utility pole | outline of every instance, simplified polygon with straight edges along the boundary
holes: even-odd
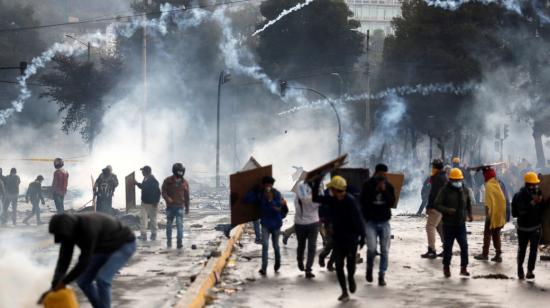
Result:
[[[220,115],[221,93],[222,85],[226,83],[230,80],[231,75],[226,72],[222,70],[219,75],[218,91],[217,102],[217,124],[216,147],[216,188],[220,188],[220,176],[219,172],[220,168]]]
[[[146,149],[146,132],[147,130],[146,115],[148,103],[148,94],[147,71],[147,38],[146,27],[147,17],[146,12],[148,5],[148,0],[143,0],[144,8],[143,18],[142,49],[142,62],[143,84],[143,103],[141,113],[141,143],[142,153],[145,153]]]
[[[367,46],[366,53],[367,61],[366,66],[367,64],[366,70],[367,68],[366,76],[367,80],[366,85],[367,95],[368,93],[365,103],[365,117],[366,137],[368,138],[370,134],[371,121],[370,102],[370,64],[369,60],[370,52],[370,46],[369,48],[370,42],[370,30],[367,30]]]

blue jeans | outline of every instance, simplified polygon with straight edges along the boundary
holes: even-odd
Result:
[[[458,226],[448,225],[443,224],[443,229],[444,238],[443,249],[443,265],[450,266],[451,262],[453,245],[455,240],[455,238],[460,247],[461,266],[467,266],[469,262],[468,257],[468,251],[467,234],[466,225],[464,224]]]
[[[268,259],[269,239],[271,235],[273,247],[275,252],[275,266],[280,265],[281,256],[280,254],[279,241],[280,229],[270,230],[262,225],[261,233],[262,237],[262,270],[266,271],[268,264]]]
[[[60,195],[54,192],[53,194],[53,198],[55,205],[57,213],[57,214],[61,214],[64,213],[64,196],[62,195]]]
[[[260,241],[262,240],[261,231],[260,220],[255,220],[251,223],[253,223],[253,226],[255,235],[255,239],[256,241]]]
[[[391,229],[389,221],[383,222],[376,222],[370,221],[366,223],[367,256],[367,269],[372,269],[376,255],[377,248],[379,239],[380,245],[380,257],[381,255],[379,273],[383,274],[387,271],[388,265],[388,259],[391,237]]]
[[[122,246],[117,250],[109,254],[94,254],[91,259],[87,268],[84,273],[79,276],[77,283],[83,292],[87,297],[94,308],[107,308],[111,307],[111,287],[113,278],[118,271],[127,263],[136,250],[136,243],[133,241]]]
[[[183,221],[184,209],[176,207],[167,207],[166,212],[167,216],[166,235],[168,243],[172,240],[172,230],[174,218],[176,220],[177,238],[177,243],[181,245],[183,238]]]

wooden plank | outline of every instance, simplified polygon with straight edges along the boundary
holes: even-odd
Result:
[[[346,163],[347,154],[345,154],[333,160],[314,169],[308,172],[307,173],[305,180],[305,182],[311,182],[323,177],[328,173],[345,165],[347,162]]]
[[[135,183],[135,172],[131,173],[125,177],[126,199],[126,212],[127,212],[132,209],[136,209],[136,192]]]
[[[550,207],[546,206],[542,214],[543,221],[542,226],[543,230],[542,231],[541,244],[550,245]],[[550,195],[550,175],[543,175],[541,179],[540,187],[543,195],[543,199],[548,202]]]
[[[244,196],[256,186],[261,184],[262,178],[266,176],[272,176],[272,165],[268,166],[240,172],[230,175],[230,193],[231,215],[231,224],[236,225],[256,220],[260,218],[260,208],[256,205],[248,204],[244,202]]]
[[[498,163],[493,163],[489,164],[481,165],[467,168],[467,170],[475,171],[479,171],[485,168],[487,168],[491,167],[491,168],[503,166],[505,165],[505,162],[496,162]]]
[[[386,177],[388,181],[394,188],[395,195],[396,201],[393,207],[393,208],[397,208],[397,207],[399,200],[401,191],[404,181],[404,174],[400,174],[388,173],[387,172]]]
[[[364,182],[369,179],[369,169],[365,168],[339,168],[331,172],[331,177],[339,175],[345,178],[347,182],[348,186],[348,190],[356,197],[358,197],[362,189]]]

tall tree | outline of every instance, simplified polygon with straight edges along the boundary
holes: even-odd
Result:
[[[402,17],[395,18],[393,22],[395,33],[385,39],[384,55],[381,73],[374,87],[379,90],[405,85],[453,83],[458,86],[467,83],[478,83],[483,77],[483,70],[508,63],[512,60],[511,49],[494,33],[501,30],[503,22],[514,18],[513,14],[495,4],[467,3],[455,11],[429,6],[422,0],[406,0],[402,6]],[[460,116],[461,111],[471,109],[474,100],[471,92],[449,93],[436,93],[428,95],[412,95],[407,97],[407,120],[404,125],[435,138],[443,154],[447,145],[453,146],[453,154],[457,155],[460,149],[460,141],[464,135],[471,135],[483,129],[482,116],[471,113],[466,119]]]
[[[298,11],[290,14],[261,33],[257,50],[261,65],[269,75],[275,78],[284,78],[289,76],[304,75],[323,68],[328,69],[333,72],[343,73],[351,69],[363,52],[363,35],[357,31],[360,26],[359,21],[351,19],[352,14],[344,0],[317,0]],[[265,20],[256,28],[260,28],[267,22],[274,19],[284,10],[303,2],[299,0],[265,0],[260,7],[260,11]]]
[[[41,77],[41,81],[47,88],[40,96],[49,97],[58,104],[60,113],[65,113],[62,123],[62,130],[66,133],[77,131],[81,134],[83,140],[89,144],[91,152],[96,136],[101,132],[103,116],[108,108],[105,97],[116,86],[117,74],[120,70],[121,62],[117,57],[102,58],[99,65],[93,62],[82,62],[73,57],[57,56],[53,60],[55,67]]]

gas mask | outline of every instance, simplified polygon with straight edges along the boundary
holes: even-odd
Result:
[[[455,181],[451,182],[451,185],[455,188],[460,189],[458,188],[462,188],[463,184],[463,182],[461,181]]]

